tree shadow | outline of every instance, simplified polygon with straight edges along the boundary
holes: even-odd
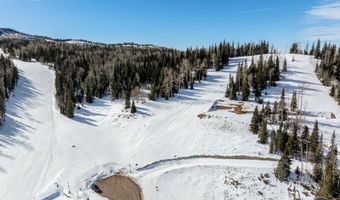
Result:
[[[74,120],[80,123],[86,124],[92,126],[99,126],[95,124],[96,120],[89,118],[92,117],[105,116],[104,114],[98,113],[91,111],[91,109],[101,108],[102,109],[109,106],[107,101],[111,101],[109,100],[104,98],[102,99],[95,98],[92,103],[86,103],[85,106],[80,106],[80,109],[77,109],[76,107],[75,111],[73,120]]]
[[[22,70],[19,70],[19,79],[16,87],[11,93],[9,98],[6,103],[6,112],[4,125],[0,129],[0,157],[13,160],[16,159],[12,156],[6,154],[2,151],[12,146],[18,145],[23,147],[29,151],[34,151],[34,147],[26,141],[30,138],[28,134],[33,134],[36,129],[32,126],[32,122],[41,123],[33,118],[27,109],[41,105],[44,102],[39,102],[38,96],[42,94],[34,86],[31,80],[25,77]],[[0,172],[6,172],[6,170],[0,167]]]

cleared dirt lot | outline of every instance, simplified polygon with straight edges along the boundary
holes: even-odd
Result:
[[[102,192],[100,195],[109,199],[110,200],[142,200],[142,192],[139,186],[130,178],[125,176],[119,175],[114,175],[98,181],[97,180],[96,184],[100,189]]]

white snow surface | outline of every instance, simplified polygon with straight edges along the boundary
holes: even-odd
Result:
[[[209,155],[262,157],[279,159],[279,156],[270,154],[268,145],[257,144],[257,136],[250,133],[249,128],[251,113],[241,115],[221,110],[209,110],[216,100],[222,100],[226,103],[237,103],[223,98],[230,73],[235,74],[238,62],[245,58],[236,58],[220,72],[209,70],[207,80],[197,83],[194,90],[181,90],[177,96],[169,100],[148,101],[143,104],[137,100],[138,112],[133,115],[122,109],[124,101],[111,101],[108,97],[97,99],[91,104],[86,104],[76,111],[74,120],[60,115],[54,99],[54,71],[36,62],[32,63],[13,60],[20,72],[19,82],[6,104],[6,123],[0,130],[0,200],[25,199],[103,199],[90,189],[90,184],[99,179],[120,171],[133,178],[142,187],[145,200],[158,200],[183,199],[187,200],[210,199],[291,199],[288,188],[296,187],[304,199],[313,199],[313,196],[304,196],[302,187],[298,184],[278,182],[274,177],[273,170],[276,166],[277,161],[251,159],[247,160],[206,158],[187,158],[196,155]],[[286,97],[291,97],[293,90],[304,88],[304,101],[308,115],[306,119],[310,129],[317,118],[327,144],[334,129],[337,134],[337,145],[340,141],[340,106],[328,95],[329,89],[321,84],[314,73],[316,60],[309,56],[286,54],[279,57],[288,59],[288,72],[284,74],[285,79],[279,82],[277,87],[267,89],[264,97],[271,100],[279,98],[282,86],[287,89]],[[245,109],[252,112],[256,104],[252,101],[245,103]],[[204,113],[212,117],[199,119],[196,115]],[[330,119],[331,111],[336,115],[337,119]],[[153,162],[152,167],[140,168]],[[294,55],[295,61],[290,61]],[[262,178],[268,172],[268,177]]]

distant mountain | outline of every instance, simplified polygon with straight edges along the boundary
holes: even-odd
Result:
[[[0,28],[0,40],[3,39],[22,39],[29,40],[38,39],[51,41],[60,42],[64,42],[70,44],[81,44],[79,45],[88,44],[107,45],[127,46],[140,47],[145,47],[152,48],[154,47],[159,48],[161,47],[151,44],[138,44],[131,42],[120,43],[112,44],[107,44],[80,39],[56,39],[49,37],[45,36],[33,35],[25,33],[20,32],[16,30],[9,28]]]
[[[51,38],[43,36],[40,36],[28,34],[17,31],[13,29],[7,28],[0,28],[0,39],[6,38],[23,39],[51,39]]]
[[[19,32],[12,29],[6,28],[0,28],[0,35],[1,37],[6,36],[18,34],[21,34]]]

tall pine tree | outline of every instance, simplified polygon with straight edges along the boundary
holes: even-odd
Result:
[[[335,88],[334,84],[333,84],[330,91],[329,95],[332,97],[334,97],[335,93]]]
[[[297,96],[296,91],[293,91],[292,100],[291,98],[291,103],[290,107],[291,111],[295,112],[297,108]]]
[[[132,102],[131,109],[131,113],[136,113],[137,111],[135,104],[135,103],[134,99]]]
[[[254,134],[258,134],[259,128],[260,116],[258,111],[258,107],[256,106],[254,110],[250,125],[250,131]]]
[[[323,142],[323,137],[321,136],[317,147],[315,152],[313,156],[314,165],[313,168],[313,174],[314,180],[318,183],[321,179],[323,175],[323,150],[322,146]]]
[[[266,144],[268,140],[267,124],[267,121],[265,117],[264,117],[262,121],[260,131],[258,135],[259,139],[258,142],[261,144]]]
[[[324,177],[323,175],[320,184],[320,188],[317,194],[328,199],[332,199],[338,193],[337,191],[333,191],[334,186],[335,188],[336,181],[335,176],[336,178],[337,164],[337,147],[335,143],[335,132],[334,132],[332,137],[331,146],[329,147],[329,151],[327,156],[325,165],[326,164],[324,172]]]
[[[306,153],[308,149],[307,149],[309,141],[309,130],[308,126],[305,125],[303,128],[303,130],[301,134],[301,142],[303,154],[305,154],[305,151]]]
[[[282,181],[287,181],[289,176],[290,172],[291,159],[289,155],[285,152],[281,157],[275,170],[275,177],[279,179],[282,183]]]
[[[250,94],[250,92],[248,80],[247,76],[244,76],[242,86],[242,101],[247,101]]]
[[[287,72],[287,61],[285,57],[283,64],[282,72],[283,70],[283,72]]]
[[[315,162],[315,158],[317,151],[317,150],[319,146],[319,134],[318,121],[316,120],[314,124],[314,126],[313,130],[311,134],[310,141],[310,149],[312,162]]]

